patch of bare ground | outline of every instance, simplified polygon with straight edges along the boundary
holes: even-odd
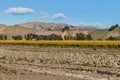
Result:
[[[16,66],[12,65],[8,65],[6,68],[5,65],[4,66],[0,66],[0,80],[82,80],[84,79],[77,78],[70,76],[60,75],[62,74],[59,75],[58,73],[57,75],[52,72],[42,69],[43,70],[29,68],[26,67],[25,69],[25,66],[22,66],[22,68],[19,66],[20,67]],[[15,68],[12,67],[14,66]]]
[[[120,57],[119,50],[117,49],[99,49],[81,48],[64,48],[56,47],[58,48],[53,47],[49,47],[29,46],[19,46],[5,45],[1,45],[0,50],[0,80],[119,80],[120,78],[119,74],[120,70]]]

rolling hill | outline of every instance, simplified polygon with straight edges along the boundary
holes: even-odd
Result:
[[[99,39],[103,39],[109,31],[107,30],[109,29],[97,29],[95,30],[91,30],[89,33],[92,37],[94,40]]]
[[[63,23],[59,24],[61,23],[57,24],[55,23],[51,23],[39,22],[27,22],[29,23],[18,24],[15,26],[21,26],[27,28],[36,29],[45,31],[43,30],[60,30],[65,26],[69,26],[71,28],[75,28],[71,25],[67,24],[61,24]]]
[[[62,28],[66,26],[70,27],[70,30],[67,30],[65,34],[66,35],[68,35],[75,36],[77,32],[78,33],[89,34],[91,35],[93,40],[104,40],[109,38],[110,36],[115,37],[120,37],[120,27],[117,28],[111,31],[108,30],[110,29],[78,29],[70,25],[66,24],[60,24],[52,23],[36,22],[29,22],[27,23],[19,24],[12,26],[8,26],[0,24],[0,34],[6,35],[9,36],[21,35],[23,36],[27,34],[34,33],[32,34],[43,35],[48,35],[52,34],[61,35],[64,33],[61,31]]]
[[[89,34],[92,36],[93,40],[98,40],[96,39],[100,40],[104,40],[109,38],[110,36],[115,37],[120,37],[120,27],[116,28],[115,30],[111,31],[108,30],[110,29],[98,29],[90,31]]]

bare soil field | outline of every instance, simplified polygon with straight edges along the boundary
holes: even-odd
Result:
[[[57,47],[43,47],[35,46],[15,45],[0,45],[0,80],[120,80],[120,50],[118,49],[108,49],[98,48],[94,49],[90,48],[79,48],[69,47],[65,48]]]

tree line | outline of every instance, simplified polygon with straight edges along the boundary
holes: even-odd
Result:
[[[11,36],[12,40],[63,40],[61,36],[61,35],[52,34],[48,35],[40,35],[34,34],[30,33],[32,34],[27,34],[24,36],[21,35]],[[73,37],[73,38],[68,36],[64,36],[65,38],[65,40],[92,40],[92,38],[89,34],[87,35],[81,33],[77,33],[75,37]],[[1,34],[0,36],[0,40],[9,40],[8,36],[4,35]]]

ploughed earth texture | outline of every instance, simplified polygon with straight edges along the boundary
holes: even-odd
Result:
[[[65,48],[57,47],[43,47],[37,46],[17,45],[0,45],[0,80],[120,80],[120,50],[118,49],[103,49],[98,48],[94,49],[90,48],[79,48],[69,47]]]

